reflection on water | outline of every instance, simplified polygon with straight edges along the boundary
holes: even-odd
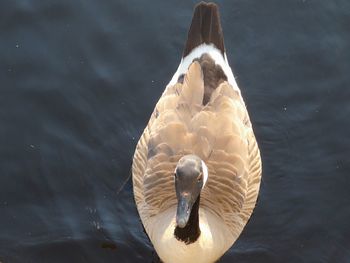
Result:
[[[192,13],[193,1],[152,2],[152,5],[133,1],[31,1],[5,1],[0,10],[0,146],[0,262],[150,262],[152,249],[142,229],[133,200],[131,182],[127,183],[121,192],[117,192],[129,175],[134,147],[158,98],[178,65]],[[346,1],[314,1],[310,0],[266,1],[238,1],[219,1],[228,56],[248,107],[262,153],[264,168],[261,192],[256,210],[242,235],[233,248],[223,258],[221,262],[346,262],[350,259],[349,189],[349,142],[350,138],[348,77],[350,56],[348,27],[350,14],[350,4]]]

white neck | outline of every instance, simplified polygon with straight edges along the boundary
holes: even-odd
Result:
[[[203,263],[212,263],[221,257],[224,253],[234,242],[234,238],[221,219],[203,208],[199,208],[199,221],[201,233],[198,239],[193,243],[187,245],[183,242],[176,239],[174,235],[174,232],[176,225],[175,221],[176,207],[173,207],[151,219],[154,222],[150,222],[149,226],[155,226],[147,231],[159,257],[166,263],[187,263],[194,262]]]

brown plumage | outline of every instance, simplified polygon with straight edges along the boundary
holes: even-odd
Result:
[[[238,94],[227,82],[222,82],[213,93],[207,105],[202,104],[204,93],[204,83],[199,62],[193,62],[186,75],[184,83],[168,87],[158,102],[148,124],[141,137],[136,149],[133,164],[133,178],[135,199],[142,220],[147,231],[147,218],[154,216],[172,206],[176,206],[176,199],[174,189],[173,173],[178,160],[185,154],[196,154],[208,165],[210,175],[207,185],[203,190],[201,196],[201,206],[205,207],[221,217],[235,235],[239,234],[254,208],[259,188],[261,169],[260,157],[259,152],[247,111]]]
[[[195,61],[198,61],[201,66],[203,72],[204,88],[204,95],[202,104],[205,105],[209,102],[211,95],[213,92],[222,82],[227,81],[227,78],[220,65],[216,65],[215,61],[207,54],[203,54],[199,59],[195,59]]]
[[[176,81],[168,86],[157,103],[148,123],[136,147],[132,166],[134,197],[140,217],[147,233],[158,252],[161,248],[163,257],[169,252],[161,244],[179,244],[171,239],[173,217],[171,212],[176,210],[177,202],[174,184],[174,170],[181,157],[191,154],[199,157],[207,165],[209,176],[205,187],[201,190],[199,208],[207,217],[210,227],[219,228],[218,232],[206,230],[199,245],[192,245],[192,253],[182,248],[180,257],[186,258],[188,253],[192,255],[203,255],[201,262],[213,262],[201,250],[213,249],[215,255],[221,256],[237,239],[252,213],[258,196],[261,174],[261,162],[259,150],[253,131],[249,116],[242,98],[226,60],[218,11],[216,5],[201,3],[196,8],[184,53],[185,57],[197,46],[208,42],[214,44],[204,48],[210,53],[203,53],[191,61],[183,76],[176,72]],[[221,243],[206,245],[209,236],[215,240],[217,232]],[[164,223],[164,229],[170,229],[170,235],[162,236],[160,222]],[[190,257],[182,261],[191,262]],[[177,262],[172,259],[165,259],[170,262]],[[222,57],[216,61],[217,54]]]
[[[190,28],[188,34],[187,41],[183,53],[183,57],[187,56],[193,49],[203,43],[210,44],[214,44],[221,52],[223,56],[225,51],[223,34],[220,21],[220,17],[217,5],[213,3],[209,3],[201,2],[195,8]]]

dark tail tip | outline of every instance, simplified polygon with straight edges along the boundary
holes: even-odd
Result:
[[[215,3],[209,3],[201,2],[195,6],[194,12],[191,25],[188,34],[187,42],[186,43],[183,54],[183,57],[187,56],[193,49],[200,45],[204,43],[209,44],[213,44],[224,54],[225,50],[224,46],[224,42],[222,29],[220,21],[220,17],[218,7]]]

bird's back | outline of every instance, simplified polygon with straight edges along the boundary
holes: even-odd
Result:
[[[200,195],[200,213],[208,213],[211,221],[210,227],[229,237],[223,241],[224,245],[216,244],[218,255],[222,255],[234,242],[247,222],[254,208],[258,194],[261,174],[261,161],[258,147],[246,107],[226,57],[219,17],[217,6],[213,4],[200,3],[195,10],[181,62],[176,72],[156,105],[148,123],[137,145],[132,165],[134,195],[138,211],[145,229],[153,244],[161,244],[160,238],[162,234],[155,222],[159,222],[169,219],[176,209],[177,202],[174,181],[174,171],[177,163],[181,157],[190,154],[196,155],[204,161],[208,168],[209,175],[208,180]],[[158,235],[151,235],[156,231]]]
[[[194,154],[200,157],[207,164],[210,176],[206,186],[203,190],[201,196],[201,206],[220,216],[234,233],[239,229],[238,225],[243,227],[255,204],[257,192],[259,188],[261,168],[259,152],[247,111],[240,94],[226,81],[221,81],[213,90],[207,102],[204,102],[205,92],[205,75],[200,62],[195,61],[190,67],[183,82],[168,86],[156,106],[148,124],[137,146],[133,164],[133,177],[135,198],[141,218],[147,230],[147,218],[154,216],[177,204],[174,186],[174,171],[176,164],[181,157],[187,154]]]

